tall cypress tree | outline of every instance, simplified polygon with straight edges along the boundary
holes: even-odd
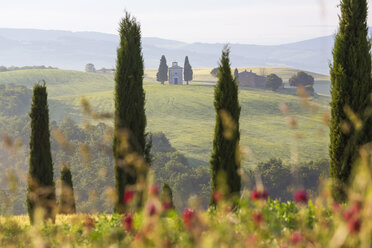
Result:
[[[188,56],[185,57],[184,68],[184,79],[187,83],[188,86],[190,80],[191,82],[193,79],[193,71],[191,66],[189,62]]]
[[[169,207],[172,208],[174,207],[173,199],[173,195],[171,187],[167,183],[163,183],[162,188],[161,199],[163,202],[164,203],[168,204]]]
[[[213,145],[213,151],[210,162],[212,173],[212,196],[216,190],[219,190],[220,176],[221,175],[225,176],[227,189],[226,187],[225,192],[228,197],[239,196],[241,187],[241,178],[238,170],[240,169],[240,160],[236,154],[239,147],[240,132],[239,131],[239,120],[241,107],[238,102],[238,87],[232,75],[229,59],[229,48],[225,47],[223,51],[219,67],[218,80],[214,95],[215,99],[214,104],[216,112],[216,121]],[[211,203],[213,206],[214,202],[213,197],[211,197]]]
[[[72,214],[76,213],[75,199],[71,172],[68,166],[67,165],[63,165],[61,172],[61,192],[59,204],[59,213],[64,214]]]
[[[161,84],[164,84],[165,81],[168,81],[168,67],[165,56],[163,55],[162,55],[159,66],[158,71],[156,77],[158,82],[161,82]]]
[[[44,85],[36,84],[33,89],[33,96],[31,110],[30,114],[31,122],[30,153],[27,202],[28,212],[31,223],[34,223],[34,214],[36,209],[39,208],[43,209],[45,219],[52,219],[54,222],[56,211],[56,206],[55,185],[53,179],[53,167],[50,144],[49,118],[46,86],[44,81]]]
[[[121,213],[125,212],[125,203],[123,197],[125,190],[128,185],[135,185],[140,178],[142,181],[147,168],[143,158],[147,161],[149,160],[149,146],[146,145],[146,137],[145,130],[146,126],[145,105],[145,93],[143,87],[143,77],[144,73],[142,52],[141,45],[141,37],[140,24],[127,12],[121,21],[119,30],[120,34],[120,46],[117,51],[117,62],[115,80],[115,132],[113,145],[113,149],[115,168],[115,186],[118,199],[115,205],[115,211]]]
[[[234,78],[237,79],[239,75],[239,72],[237,68],[235,68],[234,73]]]
[[[330,71],[332,86],[331,93],[332,97],[331,108],[330,145],[330,157],[331,161],[330,170],[330,174],[333,180],[333,197],[338,201],[345,201],[347,197],[346,191],[353,165],[358,157],[358,148],[362,145],[372,141],[371,127],[371,121],[365,114],[365,110],[369,102],[369,95],[372,91],[371,76],[371,65],[370,44],[368,39],[367,12],[367,2],[364,0],[342,0],[340,5],[341,9],[341,14],[339,24],[339,29],[335,39],[335,43],[333,51],[333,64]],[[356,123],[349,121],[351,111],[355,113],[359,118],[365,122],[362,128]],[[349,123],[348,128],[342,128],[346,123]]]

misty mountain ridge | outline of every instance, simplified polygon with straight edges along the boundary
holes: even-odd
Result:
[[[116,63],[116,50],[120,41],[118,35],[95,32],[80,32],[28,29],[14,29],[0,28],[0,65],[9,66],[44,65],[58,67],[63,69],[84,70],[86,63],[93,63],[98,68],[114,68]],[[331,35],[283,45],[255,45],[230,43],[232,67],[266,66],[275,67],[291,67],[325,74],[329,74],[329,64],[332,58],[332,50],[335,36]],[[224,44],[220,43],[189,43],[152,37],[142,37],[142,43],[145,68],[158,68],[161,55],[165,55],[169,65],[173,61],[178,61],[182,67],[185,56],[189,56],[191,65],[195,68],[209,68],[217,66]]]

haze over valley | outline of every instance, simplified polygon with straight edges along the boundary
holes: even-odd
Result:
[[[29,29],[12,29],[0,28],[0,57],[1,65],[10,66],[44,65],[57,67],[62,69],[83,70],[87,63],[93,63],[97,68],[114,68],[116,61],[116,50],[118,46],[119,39],[117,35],[93,32],[77,32]],[[325,74],[329,74],[329,63],[331,59],[334,36],[330,35],[294,43],[268,46],[256,44],[230,44],[231,50],[231,62],[233,67],[288,67]],[[192,43],[149,37],[142,37],[142,43],[145,68],[158,68],[161,55],[165,55],[169,62],[176,61],[182,62],[186,54],[190,58],[193,68],[212,68],[217,66],[218,59],[221,49],[227,44],[217,43]]]

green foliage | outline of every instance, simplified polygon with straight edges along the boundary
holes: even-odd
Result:
[[[169,204],[169,207],[172,208],[174,207],[173,199],[173,195],[171,187],[166,183],[163,183],[162,188],[161,198],[162,202]]]
[[[251,185],[248,185],[249,188],[256,188],[261,185],[256,185],[256,177],[259,177],[264,187],[269,193],[271,199],[278,199],[282,201],[289,201],[293,200],[293,190],[300,188],[305,188],[309,194],[316,196],[319,191],[320,183],[321,179],[328,179],[329,160],[312,161],[300,164],[296,166],[292,166],[285,164],[279,159],[271,159],[266,162],[260,162],[254,169],[247,171],[250,178]]]
[[[0,66],[0,72],[12,71],[25,70],[29,70],[40,69],[38,70],[47,69],[59,69],[54,67],[49,66],[47,67],[43,65],[41,66],[29,66],[17,67],[13,66],[9,67],[8,68],[4,66]]]
[[[314,77],[302,71],[299,71],[289,79],[289,84],[292,86],[298,87],[301,86],[305,88],[309,95],[314,95],[314,87],[313,89],[314,81]]]
[[[218,75],[219,68],[217,67],[218,68],[213,68],[210,72],[211,75],[215,77],[219,76]]]
[[[31,103],[32,91],[24,86],[8,85],[0,85],[0,116],[5,117],[3,116],[9,117],[17,115],[24,115],[29,111],[29,107]]]
[[[95,73],[96,71],[94,64],[90,63],[86,64],[85,68],[85,72]]]
[[[164,84],[165,81],[168,81],[168,67],[165,56],[163,55],[162,55],[159,66],[158,71],[156,75],[156,80],[162,84]]]
[[[288,189],[291,184],[292,179],[291,174],[289,167],[283,165],[282,161],[279,159],[272,159],[265,163],[262,162],[258,164],[254,171],[258,175],[261,177],[263,184],[270,194],[273,199],[278,199],[282,201],[286,201],[291,200],[291,194]]]
[[[62,167],[61,174],[61,191],[59,203],[59,213],[64,214],[73,214],[76,212],[75,199],[71,172],[67,165],[66,164]]]
[[[266,88],[269,88],[275,91],[280,87],[283,85],[283,80],[275,74],[269,74],[266,78]]]
[[[345,201],[348,182],[350,178],[353,166],[358,156],[358,152],[361,146],[372,141],[371,118],[367,113],[366,108],[371,101],[370,94],[372,92],[370,42],[368,38],[367,13],[367,1],[362,0],[358,1],[342,0],[340,5],[341,11],[339,25],[339,29],[335,39],[335,43],[333,53],[333,63],[330,70],[332,86],[331,93],[332,97],[331,106],[331,117],[330,136],[331,142],[329,151],[331,160],[330,174],[333,179],[333,196],[338,201]],[[364,126],[360,128],[361,122],[364,122]]]
[[[222,53],[219,69],[218,80],[215,90],[215,99],[214,103],[216,114],[215,133],[213,143],[213,150],[210,162],[212,174],[212,193],[218,190],[221,190],[229,196],[240,196],[241,180],[238,170],[240,169],[239,146],[240,133],[239,128],[240,107],[238,101],[238,87],[232,76],[229,59],[229,50],[226,46]],[[222,174],[226,176],[226,189],[222,189],[218,177]],[[213,196],[211,196],[211,204],[214,204]]]
[[[39,208],[43,209],[46,219],[50,219],[54,220],[55,216],[56,201],[54,180],[53,177],[53,165],[50,145],[49,116],[46,86],[44,85],[36,84],[33,90],[33,96],[31,110],[30,114],[31,122],[30,153],[30,158],[28,184],[27,204],[28,208],[28,214],[32,223],[34,219],[35,210]]]
[[[117,62],[115,80],[115,132],[113,146],[113,150],[115,165],[115,186],[118,199],[114,209],[119,213],[123,213],[125,209],[123,196],[127,186],[136,184],[139,179],[145,175],[146,165],[141,165],[124,162],[127,156],[135,154],[142,156],[149,157],[149,154],[144,154],[147,150],[145,132],[146,125],[145,104],[145,94],[143,88],[143,74],[144,74],[142,53],[140,24],[126,12],[125,17],[121,20],[119,29],[120,35],[120,46],[117,51]]]
[[[161,153],[172,153],[177,151],[175,150],[177,149],[173,148],[165,134],[161,132],[156,132],[158,133],[152,133],[152,147],[153,145],[152,151],[151,149],[152,154]]]
[[[187,83],[188,85],[190,80],[191,82],[193,79],[193,71],[191,66],[189,62],[188,56],[185,57],[184,68],[184,79]]]
[[[159,135],[154,135],[153,162],[151,168],[154,173],[157,184],[162,185],[166,183],[172,189],[172,203],[179,211],[187,206],[188,200],[191,196],[196,195],[201,199],[201,203],[203,207],[207,207],[210,194],[210,172],[208,168],[203,166],[195,167],[190,166],[185,156],[178,152],[174,152],[174,148],[170,146],[169,152],[154,152],[154,151],[158,150],[155,145],[160,143],[156,140]]]

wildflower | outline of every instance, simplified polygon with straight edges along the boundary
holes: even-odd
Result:
[[[362,207],[362,203],[359,201],[355,201],[357,202],[354,202],[351,208],[354,214],[357,214],[361,211]]]
[[[167,202],[169,201],[164,201],[162,204],[163,210],[166,211],[169,209],[173,208],[172,207],[171,203]]]
[[[350,208],[344,211],[343,216],[343,217],[345,221],[349,221],[360,213],[362,206],[361,202],[355,202]]]
[[[303,237],[301,233],[298,232],[294,232],[292,235],[291,240],[292,244],[296,245],[297,244],[302,241]]]
[[[122,223],[124,230],[128,231],[129,232],[133,231],[133,218],[132,214],[128,213],[126,215],[125,213],[124,219],[123,217]]]
[[[213,194],[213,198],[214,202],[217,202],[222,199],[223,196],[222,196],[221,192],[217,191],[216,190]]]
[[[267,190],[263,190],[261,194],[261,199],[262,199],[266,200],[268,198],[269,194]]]
[[[154,204],[149,204],[147,208],[147,211],[150,216],[152,216],[156,214],[156,208]]]
[[[259,212],[254,212],[252,216],[254,224],[256,225],[260,225],[263,221],[263,215]]]
[[[89,217],[87,217],[84,224],[87,229],[93,229],[95,226],[95,220],[93,218]]]
[[[360,219],[355,218],[351,218],[353,219],[349,220],[348,224],[348,228],[351,233],[358,233],[360,231],[361,227],[361,223]]]
[[[297,203],[301,203],[306,204],[308,200],[308,196],[306,191],[304,190],[300,190],[296,192],[294,198]]]
[[[349,210],[345,210],[343,214],[343,217],[345,221],[347,221],[351,220],[354,215],[354,211],[351,209],[347,209]]]
[[[195,214],[194,211],[188,208],[183,211],[183,219],[184,225],[188,228],[190,228],[192,224]]]
[[[341,208],[340,204],[336,203],[335,202],[332,206],[334,212],[338,212],[342,209]]]
[[[263,190],[261,191],[256,189],[251,192],[251,199],[254,200],[265,200],[267,199],[269,195],[267,190]]]
[[[124,201],[125,203],[129,203],[134,197],[134,191],[128,190],[129,191],[125,191],[124,196]]]
[[[253,200],[257,200],[260,198],[260,194],[259,193],[256,189],[252,191],[251,194],[251,199]]]
[[[159,186],[155,184],[153,184],[152,186],[151,184],[149,191],[150,195],[154,196],[158,196],[160,191]]]

